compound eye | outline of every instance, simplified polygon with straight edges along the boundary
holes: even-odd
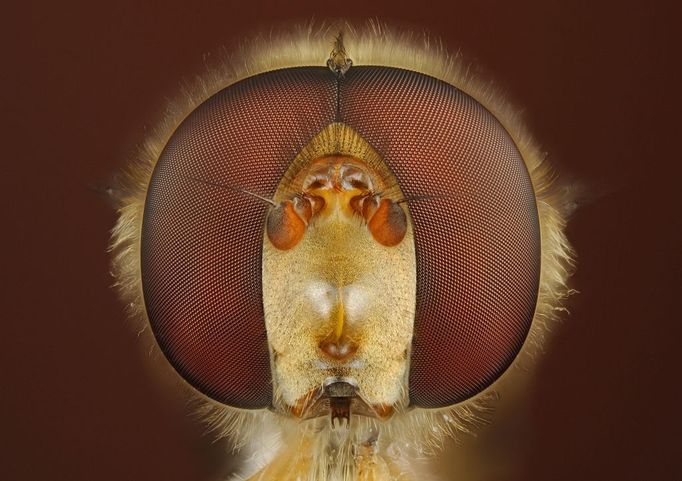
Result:
[[[306,205],[301,202],[298,213],[291,201],[279,204],[268,213],[266,204],[235,189],[215,187],[219,185],[238,187],[267,197],[271,196],[291,160],[292,149],[299,149],[333,120],[334,94],[333,76],[326,67],[287,69],[260,74],[227,87],[198,106],[174,131],[159,156],[145,192],[141,234],[139,263],[146,311],[152,330],[162,351],[180,375],[200,392],[221,403],[238,408],[261,409],[272,404],[272,381],[269,350],[264,319],[261,275],[263,243],[271,241],[282,248],[290,248],[300,241],[305,225]],[[323,204],[320,199],[314,203],[317,210]]]
[[[418,73],[382,67],[353,67],[344,78],[343,119],[369,139],[394,173],[409,208],[416,255],[416,303],[410,364],[409,387],[410,404],[422,408],[439,408],[463,402],[483,391],[505,372],[521,350],[532,323],[537,301],[540,272],[540,228],[535,193],[523,156],[504,126],[482,104],[453,86]],[[399,203],[389,200],[383,197],[368,224],[376,240],[385,245],[395,244],[403,237],[404,214]]]

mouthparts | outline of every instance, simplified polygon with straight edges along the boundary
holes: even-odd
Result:
[[[357,384],[353,378],[347,377],[328,377],[319,388],[314,390],[302,400],[303,405],[298,409],[294,409],[294,413],[299,415],[300,419],[309,419],[323,416],[329,413],[332,429],[337,428],[337,419],[339,428],[345,424],[346,429],[350,426],[351,413],[375,418],[386,419],[392,415],[393,407],[380,405],[373,405],[367,402],[361,394]]]

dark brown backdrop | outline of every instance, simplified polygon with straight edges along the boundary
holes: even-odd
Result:
[[[1,54],[2,171],[2,306],[0,338],[0,480],[94,481],[215,480],[221,471],[223,444],[211,444],[192,423],[184,422],[184,407],[156,386],[149,375],[112,289],[105,249],[115,213],[87,187],[107,182],[136,149],[182,81],[203,70],[203,55],[234,46],[246,35],[284,20],[302,20],[339,15],[358,20],[372,15],[394,23],[416,25],[442,37],[452,50],[461,49],[478,70],[504,88],[514,102],[523,107],[528,125],[561,170],[587,183],[590,200],[577,211],[567,231],[579,254],[579,269],[573,283],[582,293],[571,301],[572,312],[549,347],[526,407],[527,423],[513,431],[524,438],[519,472],[508,473],[507,480],[679,480],[679,307],[681,230],[679,209],[680,41],[674,36],[680,16],[663,3],[542,0],[531,2],[448,1],[437,5],[400,1],[341,1],[323,9],[318,2],[272,2],[113,2],[109,4],[50,2],[4,5]]]

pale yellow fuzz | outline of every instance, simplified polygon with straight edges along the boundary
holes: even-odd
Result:
[[[440,44],[423,35],[396,32],[373,22],[361,28],[338,22],[319,26],[311,25],[255,38],[222,64],[213,68],[182,93],[125,171],[117,195],[119,218],[112,232],[111,249],[114,255],[112,267],[117,287],[129,310],[130,316],[146,333],[145,341],[154,342],[149,332],[142,293],[140,271],[140,234],[146,192],[153,168],[165,144],[182,120],[202,102],[220,90],[243,78],[279,68],[326,64],[336,35],[341,29],[344,33],[345,50],[355,65],[381,65],[414,70],[443,80],[464,91],[485,106],[505,127],[523,156],[535,189],[541,232],[541,272],[537,307],[529,336],[515,365],[528,364],[539,350],[552,324],[564,310],[563,302],[571,292],[567,284],[573,265],[573,252],[564,234],[565,212],[570,202],[565,190],[553,181],[552,171],[545,158],[521,124],[515,110],[485,84],[471,76],[457,57],[449,56]],[[433,411],[417,409],[397,413],[387,422],[380,425],[371,419],[355,416],[350,430],[331,430],[327,418],[302,423],[266,410],[251,412],[230,409],[191,391],[200,405],[199,411],[218,436],[227,436],[253,456],[253,463],[242,470],[243,479],[256,480],[404,481],[429,479],[421,472],[415,472],[416,460],[437,450],[446,438],[470,430],[480,419],[480,412],[495,391],[522,373],[513,366],[494,385],[474,398],[451,408]],[[277,395],[294,397],[312,383],[304,378],[288,394],[276,391]],[[391,387],[379,386],[372,394],[377,399],[388,396]],[[366,443],[380,429],[379,443],[370,450]]]

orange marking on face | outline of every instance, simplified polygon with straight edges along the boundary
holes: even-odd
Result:
[[[377,210],[368,222],[368,227],[375,240],[384,246],[391,247],[400,243],[406,234],[407,228],[407,221],[406,216],[400,205],[388,199],[382,199]]]
[[[301,417],[312,400],[317,393],[318,389],[312,389],[307,393],[296,401],[295,405],[290,407],[291,414],[292,414],[296,417]]]
[[[393,405],[383,404],[373,404],[372,407],[376,414],[382,419],[386,419],[393,415],[394,409]]]
[[[313,214],[313,211],[311,203],[308,199],[300,197],[295,197],[292,201],[294,210],[297,215],[307,224],[310,220]]]
[[[275,247],[281,250],[289,250],[299,243],[305,232],[306,226],[306,222],[296,211],[293,201],[285,201],[270,211],[267,219],[266,228],[267,236]]]
[[[379,196],[375,195],[363,194],[365,195],[358,196],[351,199],[351,205],[357,213],[364,217],[366,221],[369,221],[375,213],[379,206]]]

